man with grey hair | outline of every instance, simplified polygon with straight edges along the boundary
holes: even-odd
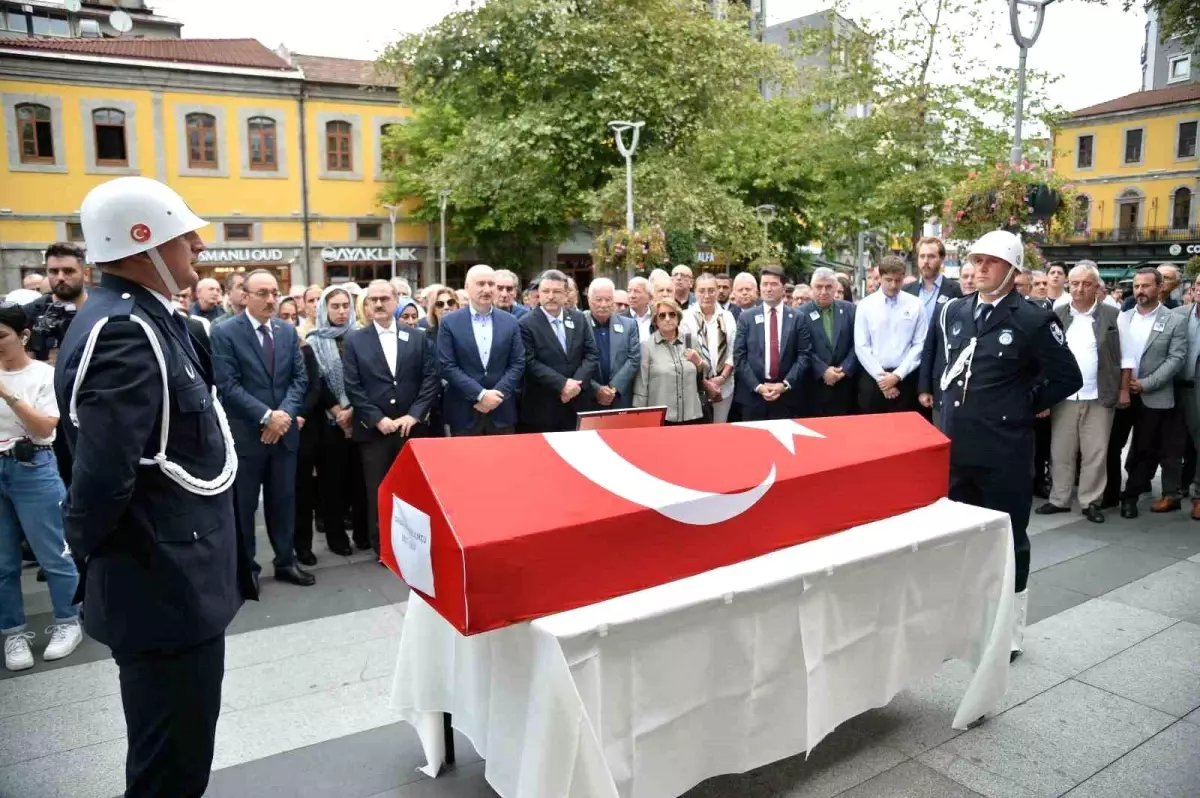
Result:
[[[660,270],[656,270],[656,273],[651,274],[650,278],[653,300],[666,299],[670,299],[674,300],[674,279]]]
[[[797,305],[797,316],[800,324],[807,326],[811,345],[809,366],[804,376],[805,386],[803,391],[805,415],[818,417],[848,415],[854,412],[856,398],[854,388],[859,367],[854,346],[855,305],[851,302],[837,299],[838,277],[835,271],[826,267],[815,268],[810,281],[813,300]]]
[[[640,340],[644,342],[650,335],[653,327],[650,306],[652,295],[652,288],[650,282],[644,277],[634,277],[628,282],[629,314],[635,321],[639,329]]]
[[[495,271],[496,287],[496,294],[495,305],[500,309],[512,314],[519,319],[530,311],[517,301],[517,292],[520,282],[516,274],[506,268]]]
[[[1095,263],[1082,261],[1071,270],[1068,282],[1071,300],[1054,311],[1062,324],[1067,345],[1079,366],[1083,381],[1081,389],[1051,409],[1051,490],[1048,501],[1034,511],[1041,515],[1069,512],[1078,465],[1078,496],[1083,515],[1094,523],[1104,523],[1105,517],[1101,506],[1106,484],[1106,452],[1115,409],[1120,401],[1128,401],[1127,392],[1122,400],[1121,381],[1121,349],[1117,310],[1100,301],[1101,279]]]
[[[598,355],[591,325],[581,312],[567,306],[568,278],[562,271],[552,269],[543,273],[539,280],[539,312],[531,312],[518,321],[525,354],[525,370],[520,409],[520,429],[526,432],[570,431],[575,429],[577,412],[589,409],[584,390],[596,373]]]
[[[205,278],[198,281],[193,292],[195,298],[189,309],[189,315],[202,318],[211,323],[223,315],[221,284],[213,278]]]
[[[631,319],[616,314],[614,284],[609,278],[594,278],[588,288],[588,310],[583,314],[591,325],[598,356],[597,368],[587,391],[593,408],[598,410],[629,407],[632,400],[634,379],[640,367],[640,338],[637,324]]]
[[[678,264],[671,271],[672,291],[672,297],[682,310],[686,310],[695,302],[695,298],[691,291],[694,284],[694,276],[691,268],[683,264]]]
[[[736,320],[744,312],[754,307],[758,302],[758,283],[756,277],[751,272],[740,272],[733,279],[731,295],[732,300],[730,309]]]

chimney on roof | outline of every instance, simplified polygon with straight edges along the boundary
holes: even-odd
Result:
[[[294,60],[292,54],[284,43],[280,43],[277,47],[274,52],[291,66],[295,66]]]

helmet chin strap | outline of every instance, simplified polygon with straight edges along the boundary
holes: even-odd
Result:
[[[168,290],[168,296],[173,297],[180,293],[180,288],[159,252],[157,247],[148,250],[147,254],[155,266],[157,272]]]
[[[991,292],[980,292],[980,296],[993,298],[1001,296],[1007,293],[1008,288],[1010,281],[1014,280],[1018,268],[1010,265],[1010,268],[1005,278],[995,291]]]

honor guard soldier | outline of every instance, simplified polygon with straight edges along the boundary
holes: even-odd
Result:
[[[951,440],[949,499],[1009,513],[1013,533],[1016,568],[1012,658],[1020,654],[1028,603],[1027,582],[1031,555],[1027,529],[1032,501],[1031,464],[1033,459],[1034,419],[1079,390],[1083,380],[1057,317],[1029,302],[1013,290],[1014,277],[1022,267],[1023,247],[1020,237],[1005,231],[991,231],[980,238],[971,249],[967,259],[975,268],[977,294],[947,302],[934,317],[926,347],[940,350],[940,373],[935,372],[932,358],[921,363],[920,400],[924,406],[932,406],[935,382],[941,392],[939,427]]]
[[[237,469],[236,454],[222,408],[215,398],[212,365],[206,345],[190,336],[185,318],[174,309],[171,297],[198,281],[192,265],[205,246],[195,231],[206,225],[172,189],[150,178],[122,177],[97,186],[84,198],[80,213],[88,259],[102,271],[101,286],[90,293],[62,344],[55,380],[62,423],[74,461],[73,479],[62,509],[68,545],[84,564],[80,579],[85,630],[110,648],[119,669],[122,702],[127,726],[126,797],[202,797],[209,779],[223,678],[225,629],[253,588],[236,540],[232,488]]]

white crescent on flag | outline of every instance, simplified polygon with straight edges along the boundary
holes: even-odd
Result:
[[[749,510],[769,491],[776,478],[776,467],[773,463],[764,479],[756,486],[740,493],[727,494],[699,491],[671,483],[649,473],[625,459],[607,444],[597,431],[545,433],[544,437],[552,450],[577,472],[607,491],[678,522],[698,526],[712,525],[727,521]],[[740,422],[731,426],[768,431],[794,456],[795,452],[794,436],[819,437],[823,436],[791,420]]]

